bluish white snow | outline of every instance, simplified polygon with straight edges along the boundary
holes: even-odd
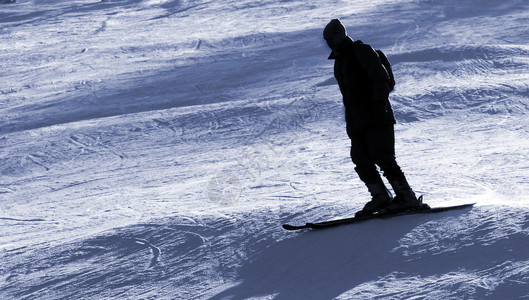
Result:
[[[0,0],[0,299],[520,299],[529,298],[529,33],[529,2],[525,0],[361,0],[357,1],[201,0]],[[312,232],[286,232],[280,225],[349,217],[370,199],[366,189],[359,180],[350,159],[342,105],[322,31],[331,18],[340,18],[351,36],[386,52],[398,83],[390,98],[397,118],[396,133],[397,159],[417,193],[432,207],[477,202],[475,208],[432,215],[413,215]]]

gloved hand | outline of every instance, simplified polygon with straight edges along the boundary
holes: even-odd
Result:
[[[374,126],[381,126],[385,124],[386,116],[386,111],[383,109],[375,109],[373,115]]]

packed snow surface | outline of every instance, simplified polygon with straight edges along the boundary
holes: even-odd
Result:
[[[529,42],[529,2],[525,0],[390,0],[326,1],[114,0],[0,0],[0,299],[8,299],[468,299],[529,299]],[[476,202],[474,208],[437,214],[406,216],[313,232],[286,232],[280,225],[349,217],[370,198],[350,161],[341,100],[321,31],[331,18],[341,18],[351,36],[384,51],[391,61],[398,85],[390,97],[396,114],[397,158],[413,188],[433,207]]]

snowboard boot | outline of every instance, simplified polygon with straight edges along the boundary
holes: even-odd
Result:
[[[409,185],[405,177],[403,175],[402,177],[391,181],[390,182],[395,194],[396,195],[391,203],[387,205],[386,209],[392,211],[392,210],[397,211],[410,209],[421,208],[423,204],[422,203],[422,196],[417,198],[415,194]]]
[[[391,202],[392,198],[391,194],[382,181],[381,179],[379,182],[373,183],[365,183],[372,197],[372,200],[365,204],[364,208],[356,213],[355,216],[359,216],[368,215],[383,209]]]

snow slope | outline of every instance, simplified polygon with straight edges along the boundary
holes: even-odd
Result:
[[[529,218],[528,195],[529,103],[529,2],[522,0],[495,1],[489,0],[297,1],[55,0],[0,1],[0,299],[358,299],[375,298],[408,299],[516,299],[529,297]],[[432,206],[477,202],[473,209],[428,216],[407,216],[315,232],[297,233],[283,231],[280,225],[350,216],[369,199],[350,162],[339,91],[332,76],[332,63],[320,32],[329,20],[338,17],[347,26],[349,35],[384,51],[392,63],[398,86],[391,96],[397,119],[397,158],[416,191]]]

